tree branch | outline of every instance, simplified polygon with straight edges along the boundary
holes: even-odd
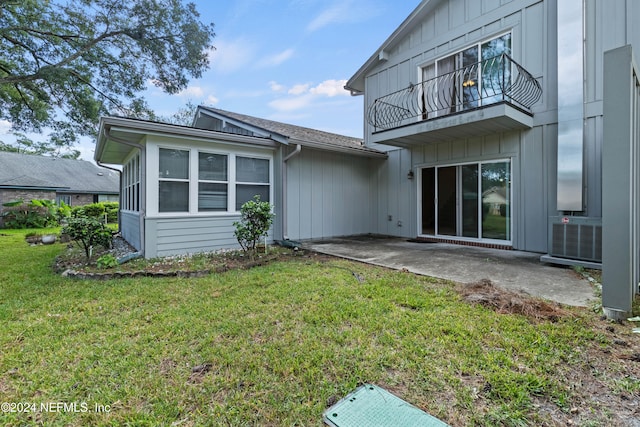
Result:
[[[61,68],[69,64],[87,52],[97,44],[107,39],[121,35],[126,35],[134,39],[133,30],[129,29],[123,29],[106,33],[105,33],[85,44],[74,53],[54,64],[44,66],[39,68],[35,73],[19,76],[9,76],[0,78],[0,84],[8,84],[21,83],[29,81],[40,80],[45,76],[48,69],[52,69]]]

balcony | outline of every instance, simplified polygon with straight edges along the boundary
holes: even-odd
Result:
[[[376,99],[367,109],[367,121],[373,128],[372,142],[376,142],[402,146],[448,139],[465,138],[510,130],[531,128],[533,124],[532,106],[541,98],[542,90],[540,83],[527,71],[505,53],[440,75]]]

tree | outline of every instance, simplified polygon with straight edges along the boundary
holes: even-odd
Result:
[[[157,116],[155,120],[166,123],[179,125],[190,126],[194,119],[198,106],[190,100],[182,107],[181,107],[174,113],[169,116]]]
[[[209,65],[208,55],[214,35],[213,24],[203,24],[193,3],[183,4],[182,0],[0,0],[0,119],[9,121],[14,131],[41,131],[51,129],[51,145],[72,146],[78,135],[94,135],[99,116],[108,113],[141,118],[154,118],[140,94],[150,82],[170,94],[177,93],[188,85],[189,77],[199,78]]]
[[[53,138],[48,142],[37,142],[32,140],[22,133],[18,132],[13,132],[16,139],[14,144],[8,144],[0,141],[0,151],[12,152],[25,154],[46,155],[53,157],[72,159],[78,159],[81,153],[77,150],[70,149],[67,143],[57,138]]]

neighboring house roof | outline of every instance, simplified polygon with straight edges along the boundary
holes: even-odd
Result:
[[[19,188],[55,190],[59,192],[102,194],[119,194],[119,178],[118,173],[109,169],[102,168],[90,162],[82,160],[65,159],[9,152],[0,152],[0,188]]]
[[[411,33],[417,23],[421,22],[423,18],[435,8],[443,0],[422,0],[418,6],[414,10],[373,54],[347,82],[345,86],[345,90],[350,90],[353,95],[364,93],[364,81],[367,73],[381,62],[386,62],[392,49],[402,40]]]
[[[358,152],[361,154],[377,156],[386,156],[382,152],[365,146],[362,139],[342,135],[260,118],[205,106],[199,106],[197,115],[194,121],[194,126],[198,126],[198,118],[201,113],[232,120],[235,127],[243,127],[243,124],[250,125],[246,129],[250,131],[262,131],[273,139],[281,142],[298,144],[315,148],[335,151]]]

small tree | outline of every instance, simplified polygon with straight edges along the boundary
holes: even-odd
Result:
[[[107,249],[111,247],[112,241],[112,234],[110,229],[104,224],[95,218],[83,217],[73,217],[68,220],[68,224],[63,228],[62,233],[67,235],[84,249],[88,263],[92,257],[93,248],[97,245],[102,246]]]
[[[241,220],[232,224],[237,229],[233,232],[239,243],[245,252],[250,250],[254,251],[261,237],[266,236],[272,224],[275,215],[272,211],[272,205],[268,202],[260,201],[260,198],[257,194],[253,199],[244,203],[241,207]]]

